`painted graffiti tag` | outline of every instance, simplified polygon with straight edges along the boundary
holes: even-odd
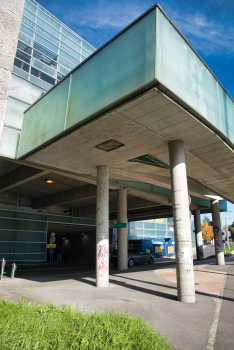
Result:
[[[97,256],[99,261],[100,261],[98,266],[98,270],[101,277],[103,276],[108,269],[108,260],[109,256],[108,248],[107,244],[99,244],[98,249]]]
[[[98,267],[98,269],[100,276],[103,276],[104,274],[107,270],[107,266],[105,260],[101,260],[101,262]]]
[[[100,244],[98,247],[98,258],[99,260],[102,259],[108,258],[108,248],[106,244]]]

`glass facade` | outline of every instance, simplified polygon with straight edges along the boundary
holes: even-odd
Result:
[[[163,218],[161,219],[154,219],[141,221],[131,222],[128,225],[128,239],[133,239],[154,238],[174,238],[173,222],[173,218]]]
[[[96,50],[93,47],[66,26],[33,0],[25,0],[25,2],[16,55],[14,62],[13,72],[39,86],[47,90],[53,85],[60,80],[88,56]]]

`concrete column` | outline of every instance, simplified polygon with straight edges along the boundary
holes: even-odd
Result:
[[[107,166],[102,165],[97,167],[97,188],[96,211],[96,287],[109,287],[109,170]]]
[[[215,244],[216,264],[219,265],[225,265],[225,261],[223,248],[222,237],[222,233],[220,221],[219,206],[219,201],[217,200],[212,200],[211,203],[212,219],[213,223],[213,227],[217,227],[219,228],[219,232],[218,233],[214,233]]]
[[[200,210],[194,210],[194,216],[195,230],[196,248],[197,256],[197,260],[203,260],[204,258],[203,245],[202,232],[201,227]]]
[[[128,269],[128,257],[127,236],[127,227],[125,228],[118,228],[117,231],[117,242],[118,256],[117,260],[118,268],[119,270],[123,270]],[[119,189],[117,192],[117,222],[120,223],[127,223],[127,191],[124,189]]]
[[[192,303],[196,301],[195,294],[193,263],[193,259],[191,237],[190,217],[189,204],[187,181],[186,169],[183,142],[179,140],[169,142],[169,150],[170,166],[171,180],[172,194],[173,212],[174,230],[175,238],[176,260],[177,282],[177,288],[178,300],[187,303]]]

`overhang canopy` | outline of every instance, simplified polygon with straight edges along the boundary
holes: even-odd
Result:
[[[25,114],[18,154],[18,158],[28,162],[71,171],[88,176],[96,177],[96,166],[105,164],[110,167],[110,177],[117,180],[149,183],[169,188],[170,176],[169,171],[168,142],[177,139],[184,141],[186,157],[187,172],[193,182],[193,194],[199,193],[200,198],[208,198],[215,194],[234,202],[234,105],[233,101],[209,69],[168,18],[159,6],[155,5],[87,59],[28,109]],[[109,152],[100,149],[100,144],[110,141],[118,142],[122,146]],[[131,161],[142,156],[155,158],[157,164],[164,163],[166,167],[154,164],[146,164]],[[194,184],[200,187],[197,191]]]

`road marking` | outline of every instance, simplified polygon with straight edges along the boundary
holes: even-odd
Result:
[[[216,305],[215,313],[212,325],[209,333],[209,337],[208,341],[207,350],[213,350],[214,348],[215,343],[216,335],[218,324],[221,308],[223,298],[222,300],[222,298],[224,294],[225,285],[226,285],[227,276],[226,274],[223,284],[222,289],[220,295],[221,298],[214,298]]]

